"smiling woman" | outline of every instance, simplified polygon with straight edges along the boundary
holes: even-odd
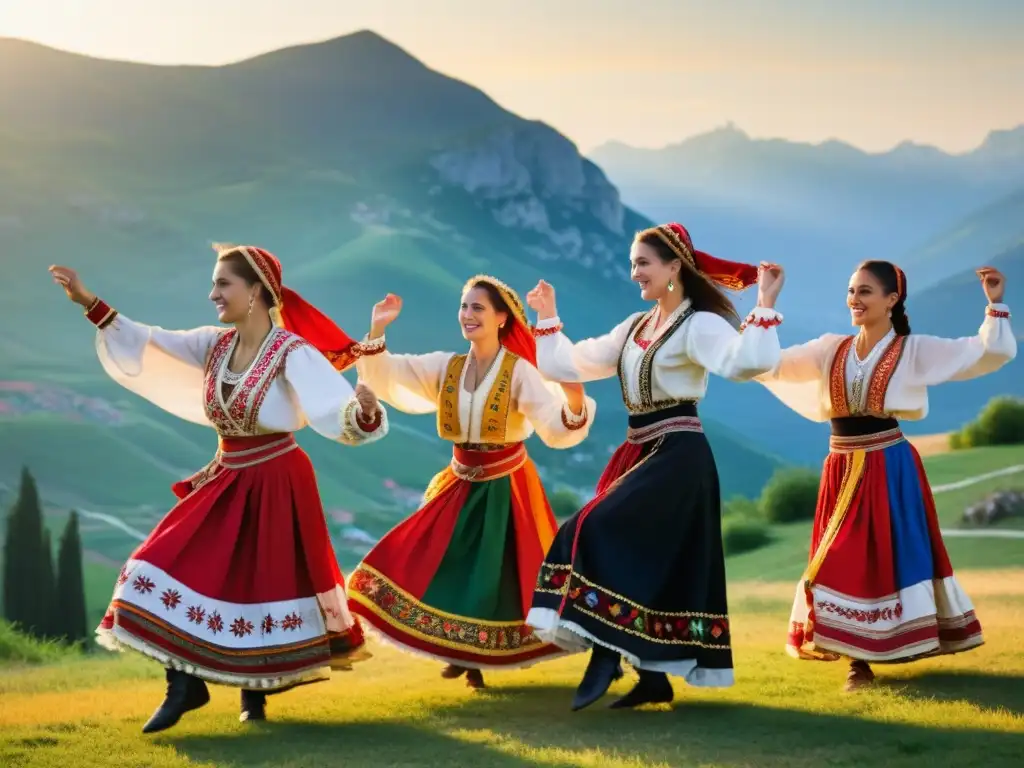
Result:
[[[346,668],[365,655],[361,626],[348,609],[344,586],[326,525],[312,465],[292,434],[307,425],[326,438],[351,446],[376,442],[388,432],[386,414],[366,386],[352,387],[335,368],[350,364],[363,350],[337,326],[282,283],[281,263],[270,253],[257,247],[239,246],[219,250],[210,297],[223,323],[233,326],[170,331],[129,320],[88,291],[73,268],[51,266],[53,278],[97,327],[96,349],[104,370],[118,383],[181,419],[214,428],[219,438],[216,456],[206,467],[172,488],[179,500],[122,567],[107,613],[97,630],[98,642],[112,649],[133,649],[167,667],[167,697],[143,728],[146,733],[169,729],[185,713],[209,702],[206,681],[241,687],[241,720],[265,719],[265,694],[328,677],[331,668]]]
[[[805,344],[783,350],[778,366],[758,379],[786,405],[812,421],[831,421],[830,452],[824,463],[807,569],[796,588],[786,650],[796,658],[825,660],[852,659],[847,681],[848,691],[870,684],[875,679],[869,662],[905,663],[925,656],[962,652],[982,645],[984,637],[972,603],[955,578],[940,532],[933,496],[918,450],[901,432],[899,420],[922,420],[928,413],[927,388],[949,381],[962,381],[994,372],[1016,356],[1016,345],[1003,297],[1006,282],[998,271],[987,267],[977,271],[988,303],[978,334],[953,340],[912,334],[906,311],[907,283],[903,270],[888,261],[864,261],[849,280],[847,303],[857,335],[826,334]]]
[[[541,481],[523,443],[534,431],[546,445],[559,449],[573,448],[587,436],[597,407],[578,384],[561,386],[545,381],[536,368],[536,347],[519,295],[496,278],[480,275],[466,282],[457,318],[470,350],[467,355],[439,352],[417,355],[394,354],[385,349],[384,330],[400,315],[402,299],[390,294],[373,308],[370,334],[363,344],[379,354],[361,356],[357,363],[360,376],[391,406],[409,413],[437,413],[438,437],[453,444],[453,461],[429,482],[422,507],[390,532],[370,551],[348,580],[352,610],[398,647],[448,663],[441,676],[452,679],[466,674],[469,687],[484,687],[482,669],[525,666],[560,653],[557,647],[543,643],[524,622],[535,577],[556,525]]]

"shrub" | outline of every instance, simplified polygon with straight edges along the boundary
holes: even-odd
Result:
[[[734,496],[723,504],[723,518],[756,519],[760,519],[760,511],[756,501],[740,496]]]
[[[820,477],[818,473],[805,468],[789,468],[776,471],[764,488],[760,500],[760,507],[763,518],[770,523],[782,523],[813,519],[815,513]]]
[[[982,446],[1020,444],[1024,443],[1024,400],[1010,396],[999,396],[990,400],[975,421],[969,423],[951,438],[950,446],[955,449],[962,449]]]
[[[574,514],[582,507],[584,503],[580,496],[571,490],[566,488],[560,488],[549,495],[549,503],[556,519],[561,520],[570,517]]]
[[[723,520],[722,537],[725,556],[735,555],[758,549],[771,542],[771,537],[768,527],[763,521],[736,516]]]

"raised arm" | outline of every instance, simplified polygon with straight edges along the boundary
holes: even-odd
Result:
[[[738,332],[721,316],[708,312],[696,312],[689,321],[690,325],[685,334],[686,353],[688,357],[711,373],[735,381],[748,381],[775,368],[779,362],[781,350],[776,328],[781,322],[782,316],[773,309],[757,307],[748,318],[747,324],[742,333]]]
[[[402,298],[390,293],[384,299],[376,304],[372,310],[370,332],[362,343],[362,353],[356,364],[359,377],[384,401],[401,411],[413,414],[422,414],[436,411],[439,392],[444,374],[452,353],[438,352],[421,355],[394,355],[386,349],[385,329],[401,314]]]
[[[532,425],[538,437],[551,448],[560,449],[572,448],[581,443],[588,435],[596,412],[596,402],[583,394],[582,408],[575,412],[561,386],[552,382],[545,381],[538,370],[523,359],[516,363],[513,375],[513,396],[519,410]]]
[[[328,439],[352,446],[369,444],[386,436],[389,428],[386,410],[372,396],[360,398],[357,392],[320,352],[310,345],[304,343],[288,352],[283,373],[294,400],[312,429]]]
[[[908,339],[907,360],[913,381],[926,386],[975,378],[994,372],[1016,357],[1017,345],[1010,322],[1010,313],[1006,305],[1000,303],[987,305],[984,319],[976,335],[952,339],[912,334]]]
[[[1010,311],[1003,301],[1005,290],[1005,277],[996,268],[984,267],[976,271],[988,302],[983,321],[976,336],[950,339],[927,336],[910,336],[907,349],[912,380],[924,386],[976,378],[996,371],[1016,356],[1017,345],[1010,323]]]
[[[53,266],[50,271],[55,282],[62,286],[71,300],[83,307],[87,319],[97,327],[96,344],[97,355],[104,370],[115,382],[177,417],[196,423],[209,426],[203,406],[202,393],[206,360],[210,350],[225,330],[215,327],[202,327],[189,330],[173,331],[132,321],[88,291],[75,271],[66,267]]]

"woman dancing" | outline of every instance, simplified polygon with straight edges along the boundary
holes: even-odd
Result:
[[[438,352],[422,355],[398,355],[385,351],[385,328],[398,317],[403,303],[391,294],[374,307],[366,348],[379,354],[361,357],[356,364],[361,378],[395,409],[410,413],[436,412],[439,437],[453,443],[453,460],[428,485],[422,508],[392,530],[372,549],[348,579],[351,608],[397,646],[447,663],[441,677],[452,679],[465,674],[470,688],[484,687],[481,669],[521,667],[560,653],[559,648],[542,643],[525,624],[534,579],[557,526],[538,475],[523,443],[534,431],[549,447],[565,449],[579,444],[588,433],[596,407],[579,386],[547,384],[536,369],[536,348],[519,295],[496,278],[480,275],[465,284],[458,319],[470,347],[468,355]]]
[[[619,708],[673,700],[668,673],[700,686],[729,686],[733,677],[720,516],[720,495],[716,465],[698,419],[696,403],[705,395],[708,371],[732,380],[747,380],[774,367],[780,351],[776,328],[782,318],[773,308],[783,282],[782,269],[774,265],[751,266],[722,261],[694,249],[687,229],[674,222],[639,232],[631,249],[632,279],[640,285],[642,298],[655,304],[647,311],[633,314],[605,335],[573,344],[562,332],[553,288],[542,281],[528,296],[529,305],[538,312],[538,365],[544,376],[557,381],[589,381],[618,375],[629,417],[626,442],[614,453],[597,486],[597,496],[561,527],[541,567],[528,620],[542,638],[574,651],[592,648],[589,664],[574,697],[573,710],[589,706],[608,690],[621,656],[639,670],[639,683],[611,706]],[[741,289],[759,281],[758,307],[749,314],[745,331],[739,334],[728,320],[738,321],[734,307],[720,288]]]
[[[823,468],[807,568],[797,588],[786,649],[796,658],[824,660],[851,659],[846,689],[852,691],[874,681],[870,662],[906,662],[925,656],[965,651],[983,644],[981,628],[970,600],[956,580],[942,540],[933,499],[920,456],[901,433],[899,420],[921,420],[928,412],[927,388],[944,382],[971,379],[995,371],[1015,357],[1016,345],[1007,308],[1001,304],[1005,280],[996,269],[978,270],[989,305],[977,336],[949,339],[911,333],[905,306],[907,283],[903,271],[886,261],[865,261],[850,278],[847,301],[857,336],[830,334],[783,351],[779,365],[758,379],[786,405],[811,421],[831,421],[830,451]]]
[[[167,729],[210,700],[206,681],[241,687],[241,721],[265,719],[265,694],[327,677],[331,668],[344,669],[364,654],[362,628],[348,610],[343,577],[336,562],[311,463],[291,434],[307,425],[325,437],[351,446],[379,440],[388,432],[386,414],[366,386],[352,387],[328,360],[353,362],[361,349],[332,322],[282,283],[280,262],[267,251],[246,245],[219,250],[210,298],[217,307],[219,320],[233,328],[203,327],[185,331],[170,331],[132,321],[90,293],[72,268],[51,266],[53,278],[98,328],[96,349],[103,368],[116,382],[183,420],[214,427],[219,437],[218,451],[207,467],[172,488],[179,500],[122,567],[108,612],[97,629],[98,643],[112,649],[133,649],[166,665],[167,697],[142,729],[146,734]]]

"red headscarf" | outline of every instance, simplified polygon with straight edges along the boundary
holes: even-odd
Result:
[[[895,273],[898,299],[905,301],[907,297],[907,284],[905,274],[901,268],[894,264],[892,264]]]
[[[356,362],[359,345],[316,307],[306,301],[295,291],[282,284],[282,265],[274,255],[264,249],[253,246],[234,246],[215,244],[214,248],[220,255],[235,250],[243,255],[272,296],[274,303],[269,312],[273,323],[302,337],[327,357],[337,370],[344,371]]]
[[[694,249],[689,233],[683,225],[673,222],[648,229],[639,233],[638,238],[647,235],[656,235],[691,269],[705,279],[717,285],[731,290],[740,291],[756,283],[758,279],[758,266],[723,260],[701,251]]]
[[[481,274],[473,277],[466,284],[464,291],[479,283],[486,283],[498,291],[511,311],[510,321],[513,326],[503,334],[501,343],[508,351],[525,360],[536,367],[537,361],[536,340],[529,325],[523,303],[517,293],[510,287],[498,279],[491,276]]]

